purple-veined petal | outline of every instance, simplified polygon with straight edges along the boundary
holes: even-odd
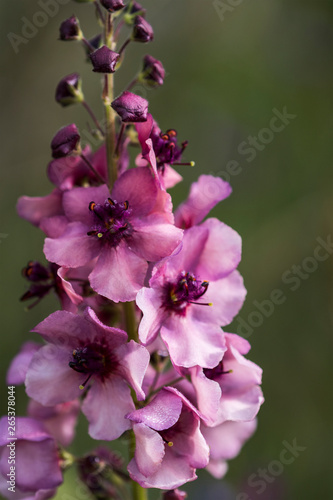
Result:
[[[119,347],[115,353],[119,360],[119,365],[117,371],[129,384],[135,391],[139,401],[145,400],[145,394],[142,388],[143,379],[150,361],[150,355],[146,348],[131,340],[130,342]]]

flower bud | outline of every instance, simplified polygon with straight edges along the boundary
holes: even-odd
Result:
[[[101,5],[106,8],[109,12],[115,12],[125,7],[125,5],[123,2],[123,0],[100,0]]]
[[[139,96],[127,91],[125,91],[116,99],[111,103],[111,107],[116,111],[124,123],[139,122],[144,122],[147,120],[148,108],[148,101],[145,99]]]
[[[139,3],[134,1],[135,2],[131,2],[125,7],[124,12],[124,20],[126,24],[131,25],[134,23],[135,17],[139,15],[143,17],[145,17],[146,11]]]
[[[187,499],[187,493],[183,491],[176,489],[174,490],[170,490],[164,493],[163,496],[163,500],[184,500],[186,497]]]
[[[152,41],[154,37],[154,34],[152,26],[142,17],[140,16],[136,16],[134,23],[132,34],[132,40],[137,42],[146,43]]]
[[[161,61],[158,60],[149,55],[145,55],[143,62],[144,62],[143,69],[139,76],[140,81],[144,82],[148,85],[154,87],[154,86],[163,85],[165,75],[165,71]]]
[[[60,28],[60,40],[65,41],[75,40],[79,40],[82,39],[82,32],[80,28],[79,21],[76,16],[71,16],[71,17],[61,23]]]
[[[115,73],[116,65],[119,59],[120,55],[116,52],[113,51],[104,45],[90,54],[90,58],[93,65],[93,71],[101,73]]]
[[[63,78],[58,84],[56,89],[55,98],[58,103],[65,107],[71,104],[82,102],[84,98],[82,91],[82,82],[78,73],[73,73]]]
[[[59,158],[67,156],[79,150],[80,144],[80,137],[79,133],[75,124],[71,124],[60,129],[56,134],[53,139],[51,143],[52,155],[53,158]]]

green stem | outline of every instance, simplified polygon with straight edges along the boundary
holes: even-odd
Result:
[[[106,134],[106,150],[109,179],[109,187],[111,189],[118,175],[117,163],[117,159],[115,155],[116,142],[115,119],[115,113],[111,106],[111,104],[114,99],[114,77],[112,73],[105,74],[105,82],[103,94],[103,100],[105,108]],[[112,37],[113,29],[112,16],[108,12],[105,22],[105,38],[104,42],[106,46],[112,50],[114,49],[113,36]]]
[[[136,482],[132,480],[131,482],[132,490],[133,500],[148,500],[148,490],[142,487]],[[133,431],[131,431],[129,447],[130,458],[131,460],[134,456],[135,448],[135,436]]]
[[[125,321],[126,329],[128,336],[129,340],[133,340],[137,342],[138,342],[138,339],[137,324],[135,316],[135,303],[133,302],[125,302],[123,303],[124,309]]]

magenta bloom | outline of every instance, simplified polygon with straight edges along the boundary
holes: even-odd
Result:
[[[32,398],[46,406],[51,406],[74,400],[81,395],[83,389],[87,387],[87,393],[81,409],[90,422],[89,432],[93,438],[110,440],[118,438],[124,431],[130,428],[130,423],[124,416],[135,408],[128,384],[135,390],[138,400],[143,400],[145,395],[141,387],[143,378],[149,361],[149,354],[146,349],[133,341],[127,342],[127,335],[123,330],[102,325],[91,308],[87,308],[83,317],[64,311],[56,311],[33,329],[49,343],[35,353],[29,366],[26,378],[26,392]]]
[[[175,213],[175,224],[179,227],[186,229],[198,224],[204,219],[215,205],[229,196],[232,191],[231,186],[220,178],[209,175],[201,175],[198,180],[198,181],[192,184],[189,196],[177,209]]]
[[[41,494],[40,498],[48,498],[56,493],[54,489],[58,487],[63,482],[58,453],[55,441],[40,422],[30,418],[16,417],[15,426],[15,438],[17,439],[12,441],[8,439],[8,417],[2,417],[0,421],[0,491],[3,496],[9,498],[34,498],[35,493]],[[11,452],[15,455],[15,473],[14,490],[8,491],[8,487],[13,486],[6,482],[10,480]],[[53,490],[44,492],[40,490]]]
[[[176,367],[178,373],[186,378],[177,386],[184,394],[198,409],[201,413],[205,424],[209,426],[215,426],[227,421],[249,421],[254,419],[258,412],[260,407],[264,400],[260,386],[262,374],[262,369],[254,363],[243,357],[250,349],[250,343],[236,334],[224,333],[227,348],[222,360],[215,368],[202,368],[198,366],[187,369]],[[177,378],[173,372],[171,379]],[[186,379],[191,378],[191,383]]]
[[[180,392],[172,388],[161,389],[153,401],[143,408],[135,411],[126,416],[133,422],[133,428],[136,438],[136,447],[135,456],[129,464],[128,468],[131,478],[145,488],[173,489],[189,481],[196,479],[195,469],[205,467],[208,462],[209,454],[208,447],[200,431],[200,416],[198,412],[186,399]]]
[[[225,348],[225,340],[220,327],[229,324],[242,306],[246,293],[242,279],[236,269],[241,257],[241,239],[235,231],[216,219],[208,219],[202,225],[185,230],[182,248],[179,252],[156,266],[149,284],[151,288],[144,288],[137,294],[137,304],[144,314],[139,327],[139,337],[144,345],[151,343],[159,333],[167,346],[173,363],[178,366],[189,367],[197,365],[207,368],[213,368],[221,361]]]
[[[133,300],[143,284],[148,267],[147,261],[155,262],[171,254],[182,239],[182,231],[174,226],[169,195],[159,189],[148,167],[126,171],[115,183],[111,195],[105,185],[95,188],[78,188],[64,194],[64,209],[69,222],[66,231],[58,238],[45,240],[44,252],[48,260],[66,267],[76,267],[83,266],[93,258],[98,257],[97,263],[89,278],[92,288],[100,294],[116,302]]]

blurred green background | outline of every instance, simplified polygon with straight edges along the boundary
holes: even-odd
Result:
[[[332,289],[333,255],[326,253],[327,260],[313,260],[318,244],[317,238],[327,241],[332,233],[332,166],[333,2],[329,0],[242,0],[211,1],[189,0],[143,0],[142,4],[148,9],[147,18],[155,30],[155,42],[149,45],[131,44],[117,82],[118,93],[130,81],[141,65],[141,57],[148,53],[161,60],[168,72],[163,88],[143,94],[150,102],[150,110],[163,129],[176,128],[181,140],[189,140],[186,159],[196,161],[196,168],[180,167],[184,182],[172,190],[175,207],[186,195],[191,184],[202,172],[219,175],[231,182],[233,195],[215,209],[213,214],[237,230],[243,238],[243,259],[240,267],[249,294],[239,317],[227,330],[245,333],[253,346],[249,357],[264,368],[263,388],[266,400],[259,414],[258,430],[237,459],[230,463],[229,472],[223,481],[212,480],[206,472],[199,473],[200,480],[186,486],[190,499],[250,500],[333,498],[332,365]],[[0,238],[2,313],[1,368],[2,414],[6,412],[5,374],[11,359],[23,341],[33,337],[27,332],[58,306],[52,297],[27,313],[17,298],[27,289],[19,270],[31,259],[42,259],[43,234],[15,215],[16,198],[24,194],[35,196],[47,194],[51,188],[44,172],[50,159],[49,144],[55,132],[63,125],[74,122],[82,129],[86,129],[88,116],[79,106],[62,109],[54,100],[54,90],[60,78],[74,71],[81,72],[86,99],[102,118],[99,78],[84,61],[82,46],[57,41],[59,23],[74,13],[79,17],[83,31],[89,37],[96,33],[94,13],[89,5],[63,0],[58,12],[26,42],[18,45],[16,54],[8,38],[10,32],[21,36],[25,18],[31,21],[43,2],[17,0],[0,4],[1,43],[1,214]],[[305,448],[292,464],[286,465],[275,476],[270,473],[264,492],[248,484],[248,478],[262,469],[279,470],[270,465],[280,457],[285,441],[294,442]],[[59,490],[58,500],[84,499],[69,475],[67,484]],[[85,437],[86,423],[83,418],[73,450],[83,452],[95,444]],[[282,113],[284,107],[291,116],[278,133],[267,130],[276,112]],[[25,412],[26,400],[23,389],[18,389],[17,404],[20,414]],[[274,306],[269,297],[274,289],[280,290],[281,303]],[[250,136],[259,138],[255,150],[248,151]],[[294,271],[301,274],[297,281],[291,281]],[[265,303],[266,314],[259,311]]]

